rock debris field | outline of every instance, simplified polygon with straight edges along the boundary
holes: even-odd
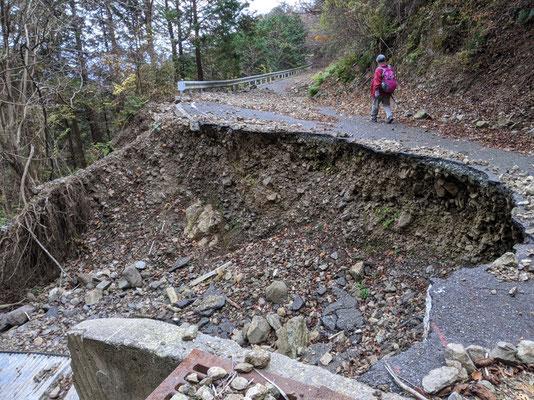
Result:
[[[476,193],[476,179],[463,181],[453,175],[431,176],[431,168],[420,173],[431,182],[428,189],[409,181],[421,194],[408,209],[395,196],[395,178],[380,178],[371,186],[354,180],[342,162],[328,162],[329,157],[346,157],[338,147],[331,151],[335,156],[293,141],[282,142],[269,166],[234,149],[240,144],[228,137],[215,145],[212,136],[183,127],[190,122],[176,115],[172,105],[156,107],[146,118],[159,129],[125,131],[124,148],[88,168],[85,187],[93,209],[84,234],[75,240],[77,255],[64,263],[70,275],[28,291],[22,307],[1,315],[0,349],[7,350],[67,353],[65,333],[85,319],[116,317],[157,319],[235,341],[244,347],[257,345],[349,377],[359,377],[379,362],[393,358],[424,339],[428,333],[427,290],[433,279],[446,279],[462,268],[488,262],[487,271],[504,282],[529,282],[534,276],[534,248],[525,248],[520,259],[511,253],[491,264],[500,255],[510,250],[523,234],[511,217],[523,222],[528,235],[533,212],[534,178],[513,169],[500,177],[524,197],[520,208],[514,208],[507,194],[487,186]],[[456,383],[463,370],[456,365],[457,374],[438,389],[422,379],[422,387],[433,394]],[[269,399],[268,389],[247,385],[236,377],[228,385],[262,391],[262,399]],[[499,212],[489,218],[485,196],[496,204]],[[429,219],[443,217],[440,223],[425,229],[416,226]],[[419,167],[411,167],[412,159],[398,164],[415,177]],[[464,395],[484,398],[471,387],[464,389]],[[524,289],[508,290],[510,298],[524,294]],[[299,146],[306,156],[296,157],[291,146]],[[378,389],[391,391],[393,386],[380,384]],[[274,143],[273,134],[267,134],[266,143]],[[395,145],[384,144],[388,155]],[[362,153],[363,162],[375,162]],[[190,377],[191,385],[203,386]]]

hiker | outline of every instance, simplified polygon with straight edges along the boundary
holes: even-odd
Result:
[[[378,66],[375,70],[374,77],[372,83],[372,88],[371,93],[373,100],[370,122],[376,122],[380,103],[382,103],[386,112],[387,123],[393,122],[393,115],[390,103],[391,96],[396,87],[396,82],[393,70],[390,65],[386,65],[386,57],[380,53],[376,60]]]

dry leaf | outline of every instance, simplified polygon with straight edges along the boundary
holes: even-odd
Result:
[[[471,375],[471,376],[473,380],[477,380],[478,381],[482,379],[482,372],[481,372],[477,370],[478,371],[474,371]]]

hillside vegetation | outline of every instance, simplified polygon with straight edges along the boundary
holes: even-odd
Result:
[[[328,48],[337,50],[336,61],[314,78],[314,83],[310,89],[310,95],[327,100],[334,94],[341,104],[342,94],[348,94],[346,101],[360,100],[369,103],[369,88],[376,55],[383,52],[388,58],[388,62],[394,66],[401,86],[397,96],[400,110],[414,112],[421,108],[427,109],[437,125],[446,122],[461,125],[469,131],[479,121],[488,121],[487,129],[472,130],[471,134],[491,144],[527,151],[532,147],[534,116],[533,77],[534,3],[525,1],[444,0],[348,1],[325,0],[314,5],[322,10],[322,30],[329,39]]]

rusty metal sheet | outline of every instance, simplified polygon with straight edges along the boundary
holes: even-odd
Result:
[[[219,366],[230,372],[233,368],[232,361],[195,349],[186,358],[145,400],[169,400],[177,391],[180,386],[186,383],[185,378],[189,373],[196,372],[202,379],[206,374],[208,369],[213,366]],[[281,388],[288,396],[290,400],[354,400],[353,398],[342,395],[331,390],[323,386],[319,388],[301,383],[295,380],[286,378],[267,372],[261,371],[261,374]],[[254,371],[247,373],[240,373],[239,375],[249,380],[253,379],[255,383],[267,383],[266,379]]]
[[[10,352],[0,352],[0,398],[5,399],[11,399],[38,400],[54,383],[60,374],[67,374],[71,373],[70,360],[69,356],[38,353]],[[71,390],[68,395],[69,400],[78,400],[76,392]]]

